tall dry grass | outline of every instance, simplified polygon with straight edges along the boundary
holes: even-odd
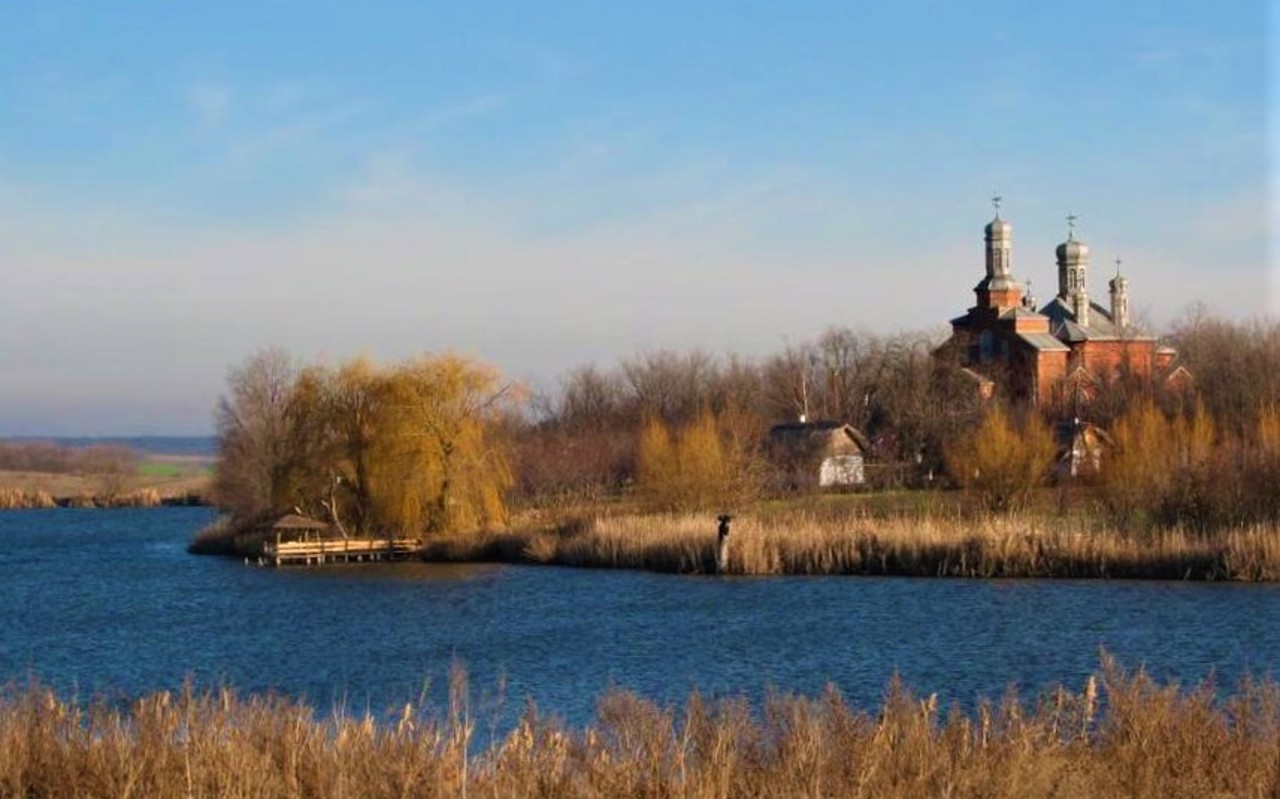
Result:
[[[56,498],[46,490],[8,489],[0,488],[0,510],[23,509],[44,509],[62,506],[82,508],[149,508],[161,506],[163,499],[161,495],[155,488],[143,488],[131,491],[109,494],[81,494],[60,498]]]
[[[0,488],[0,509],[40,509],[56,507],[56,502],[54,498],[49,492],[42,490],[10,489]]]
[[[1103,669],[1077,693],[1062,688],[1025,703],[1010,693],[998,702],[983,701],[973,713],[938,708],[936,697],[920,698],[895,681],[874,714],[851,708],[833,687],[817,698],[775,695],[754,709],[742,698],[708,700],[694,693],[680,706],[660,706],[635,695],[616,691],[601,698],[595,720],[582,731],[567,728],[530,705],[513,729],[478,747],[463,674],[456,674],[448,708],[432,713],[410,704],[386,719],[337,713],[323,719],[307,706],[281,698],[241,697],[231,691],[156,693],[125,706],[67,700],[40,685],[14,686],[0,693],[0,795],[28,797],[686,797],[690,799],[795,796],[887,797],[966,796],[1156,797],[1273,796],[1280,788],[1280,688],[1270,682],[1245,681],[1234,695],[1221,701],[1207,684],[1188,692],[1118,668],[1104,656]]]
[[[1042,516],[966,516],[961,514],[884,517],[800,511],[787,513],[744,515],[733,522],[728,573],[746,575],[889,575],[994,578],[1127,578],[1265,581],[1280,581],[1280,530],[1265,524],[1208,534],[1176,529],[1128,534],[1084,518],[1053,519]],[[714,515],[706,514],[624,514],[596,516],[550,529],[536,529],[435,540],[426,547],[428,560],[481,560],[588,567],[637,569],[678,573],[710,573],[715,572],[716,531]]]

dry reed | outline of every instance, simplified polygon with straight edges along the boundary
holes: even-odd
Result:
[[[1081,518],[1054,519],[1041,516],[990,516],[974,518],[958,514],[905,515],[886,518],[855,514],[824,514],[803,510],[784,513],[744,515],[733,522],[728,573],[746,575],[893,575],[994,578],[1126,578],[1263,581],[1280,581],[1280,530],[1263,524],[1215,533],[1194,533],[1178,529],[1127,533]],[[437,560],[481,560],[588,567],[638,569],[679,573],[714,573],[716,540],[714,515],[623,514],[597,516],[559,526],[440,539],[428,545],[426,557]]]
[[[0,509],[39,509],[56,507],[56,503],[53,497],[49,492],[42,490],[12,489],[0,489]]]
[[[1144,672],[1127,673],[1104,657],[1102,670],[1077,693],[1060,688],[1026,704],[1010,693],[1001,702],[981,702],[973,713],[938,708],[936,697],[919,698],[895,681],[874,715],[849,707],[833,687],[817,698],[773,695],[755,710],[742,699],[707,700],[694,693],[681,707],[663,707],[628,693],[612,692],[601,699],[595,721],[583,730],[570,729],[528,707],[516,726],[484,748],[473,742],[476,721],[468,709],[465,676],[456,672],[447,710],[432,713],[410,704],[380,720],[337,713],[320,719],[311,708],[283,698],[239,697],[233,691],[156,693],[125,706],[67,700],[39,685],[13,686],[0,693],[0,795],[30,797],[311,797],[492,796],[513,797],[720,797],[791,796],[916,797],[1270,796],[1280,789],[1280,688],[1270,682],[1244,681],[1234,695],[1220,701],[1209,684],[1188,692],[1154,683]]]
[[[163,504],[163,497],[155,488],[142,488],[129,492],[110,495],[79,494],[59,499],[45,490],[11,489],[0,489],[0,510],[21,509],[44,509],[62,506],[77,508],[153,508]]]

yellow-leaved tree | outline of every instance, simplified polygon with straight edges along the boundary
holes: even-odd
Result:
[[[636,477],[637,486],[647,502],[655,506],[672,505],[678,491],[679,469],[676,452],[669,429],[661,420],[654,416],[647,418],[641,429],[637,450]]]
[[[986,413],[980,424],[943,449],[949,474],[967,492],[976,498],[983,508],[992,512],[1001,513],[1017,510],[1025,506],[1034,489],[1045,483],[1051,471],[1056,453],[1056,445],[1046,423],[1037,415],[1028,411],[1020,420],[1014,418],[998,404]]]
[[[1243,467],[1242,481],[1247,485],[1251,520],[1274,524],[1280,519],[1280,406],[1268,403],[1259,409],[1251,447],[1242,447],[1250,454]]]
[[[410,359],[385,373],[379,383],[374,437],[368,465],[369,493],[379,527],[405,534],[454,532],[506,522],[503,496],[513,480],[506,453],[491,430],[503,403],[513,392],[494,369],[451,354]]]
[[[292,450],[298,459],[296,496],[292,504],[306,512],[329,520],[344,533],[362,531],[367,528],[371,513],[368,483],[369,460],[376,432],[378,388],[382,375],[381,367],[361,356],[336,367],[312,366],[302,370],[295,385],[292,413]]]
[[[673,433],[661,420],[651,416],[642,427],[638,446],[636,477],[641,495],[650,506],[658,509],[687,511],[730,508],[754,492],[758,476],[753,457],[741,439],[711,411],[705,409],[691,422]]]
[[[1149,400],[1133,404],[1115,423],[1111,432],[1116,449],[1103,469],[1103,486],[1107,507],[1115,521],[1124,526],[1155,522],[1201,526],[1211,524],[1220,512],[1228,511],[1229,501],[1214,486],[1215,472],[1211,466],[1216,450],[1216,428],[1210,415],[1201,407],[1197,407],[1190,417],[1180,414],[1170,417]]]

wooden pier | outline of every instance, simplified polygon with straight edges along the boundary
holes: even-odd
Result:
[[[421,541],[414,539],[352,539],[341,539],[293,541],[269,541],[265,543],[259,565],[279,567],[351,563],[409,559],[421,550]]]
[[[368,538],[336,537],[331,525],[297,514],[287,514],[265,529],[257,564],[263,566],[301,566],[352,563],[409,559],[421,551],[421,540],[406,538]]]

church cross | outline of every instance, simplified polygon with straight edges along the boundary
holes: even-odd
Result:
[[[1121,274],[1121,270],[1122,260],[1120,257],[1116,257],[1115,261],[1116,269],[1116,275],[1118,278]]]
[[[1003,198],[1003,197],[997,193],[993,192],[993,197],[992,195],[991,201],[996,213],[997,218],[999,215],[1000,208]]]

